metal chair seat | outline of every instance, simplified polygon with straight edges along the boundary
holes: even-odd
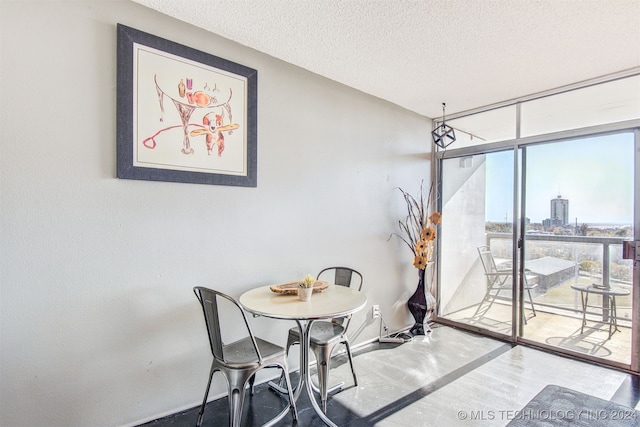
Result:
[[[225,357],[227,360],[227,366],[237,369],[250,368],[256,368],[260,366],[254,346],[250,336],[224,346]],[[256,337],[255,340],[259,351],[264,361],[273,357],[278,358],[283,351],[282,347]]]
[[[332,343],[338,343],[345,331],[345,328],[341,325],[326,321],[321,321],[313,323],[310,336],[310,341],[312,346],[324,345],[328,345]],[[289,330],[289,337],[297,339],[293,342],[299,343],[299,331],[297,327],[294,327]]]

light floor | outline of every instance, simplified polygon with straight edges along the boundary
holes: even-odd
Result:
[[[445,326],[435,325],[432,332],[425,336],[414,337],[412,341],[401,344],[371,344],[357,350],[355,361],[359,382],[357,387],[348,387],[352,383],[351,373],[343,355],[334,357],[329,382],[344,381],[347,386],[345,390],[330,397],[327,414],[338,426],[420,427],[425,426],[504,426],[537,394],[547,385],[554,384],[637,409],[640,396],[640,382],[636,376],[521,346],[515,346],[496,340]],[[242,426],[260,426],[283,408],[284,399],[263,384],[257,387],[254,397],[247,394]],[[227,398],[208,403],[203,426],[228,426]],[[294,424],[291,417],[286,417],[278,426],[325,426],[311,408],[309,402],[302,399],[298,402],[299,422]],[[197,416],[197,408],[147,424],[153,426],[194,426]]]
[[[618,331],[609,335],[609,324],[603,321],[600,315],[588,315],[586,326],[582,328],[582,319],[580,313],[570,316],[565,313],[555,313],[540,308],[536,309],[536,317],[532,316],[532,312],[527,305],[526,316],[528,321],[524,326],[523,337],[532,341],[577,353],[601,358],[605,361],[610,361],[630,364],[631,356],[631,333],[630,322],[622,320],[618,324]],[[476,308],[472,307],[446,316],[446,318],[461,323],[470,325],[507,336],[511,336],[511,306],[503,304],[495,303],[489,311],[480,315],[475,315]]]

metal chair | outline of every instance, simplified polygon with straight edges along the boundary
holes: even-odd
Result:
[[[330,321],[318,321],[313,324],[310,335],[310,348],[315,354],[318,377],[318,387],[313,386],[315,391],[320,393],[323,411],[326,412],[326,405],[329,392],[341,390],[343,384],[338,384],[329,391],[328,382],[331,355],[335,347],[339,344],[344,344],[349,361],[354,381],[354,386],[358,385],[357,378],[353,363],[353,359],[348,338],[346,334],[351,316],[335,318]],[[317,280],[324,278],[338,286],[352,287],[360,292],[363,282],[362,275],[356,270],[346,267],[329,267],[320,271],[317,276]],[[286,347],[287,355],[291,346],[300,343],[300,332],[298,327],[290,328]],[[333,272],[333,279],[328,279]]]
[[[487,289],[484,297],[477,308],[474,316],[486,314],[495,301],[501,291],[512,291],[511,283],[512,269],[504,270],[498,269],[490,249],[489,245],[482,245],[477,248],[485,273],[487,280]],[[533,315],[535,317],[536,313],[531,294],[531,289],[537,287],[537,283],[529,283],[538,276],[525,274],[524,281],[524,290],[527,292]],[[523,320],[526,325],[527,320],[523,313]],[[488,302],[487,306],[483,308],[484,302]]]
[[[202,287],[195,287],[193,290],[202,306],[210,343],[213,359],[204,398],[198,415],[197,426],[201,426],[213,375],[217,371],[221,371],[227,379],[228,387],[229,411],[230,427],[240,427],[244,400],[245,388],[248,382],[252,396],[254,392],[255,373],[262,368],[277,367],[282,369],[286,384],[289,400],[287,407],[264,426],[271,426],[281,419],[292,409],[293,419],[297,421],[298,417],[289,375],[285,348],[263,340],[254,336],[244,311],[238,302],[229,296],[217,291]],[[228,343],[224,342],[221,329],[222,324],[219,312],[220,302],[227,300],[232,304],[225,304],[240,313],[246,327],[247,336],[238,340]]]

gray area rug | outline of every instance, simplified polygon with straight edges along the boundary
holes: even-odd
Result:
[[[602,399],[556,385],[548,385],[537,395],[520,411],[516,414],[507,426],[512,427],[586,426],[596,427],[631,426],[635,427],[640,426],[640,411]]]

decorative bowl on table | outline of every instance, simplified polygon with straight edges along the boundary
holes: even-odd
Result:
[[[292,281],[284,283],[270,286],[270,290],[276,293],[292,295],[297,295],[302,281]],[[329,284],[325,281],[316,281],[313,285],[313,292],[315,293],[320,292],[327,288]]]

